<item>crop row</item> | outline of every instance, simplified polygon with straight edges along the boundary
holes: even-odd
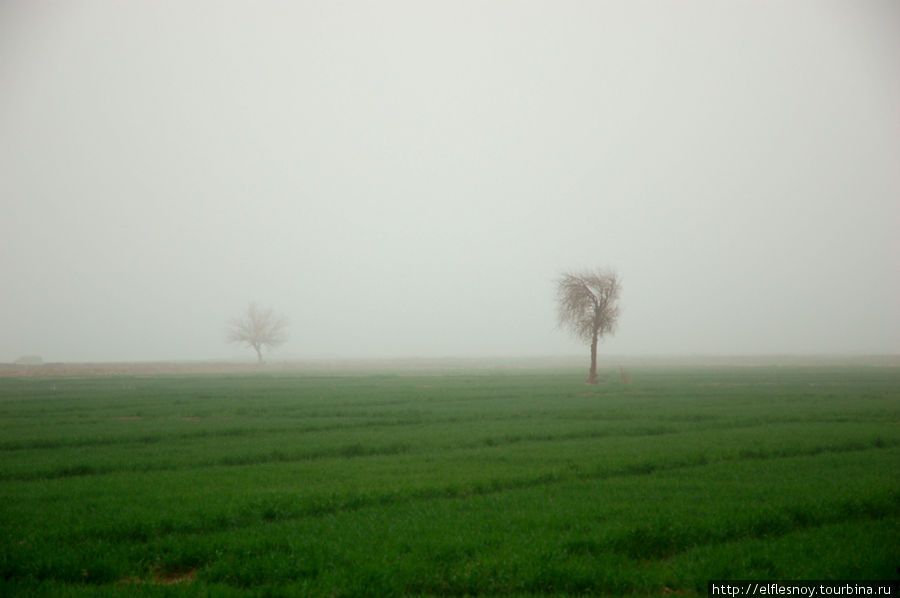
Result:
[[[114,582],[127,575],[146,576],[156,571],[178,572],[198,569],[204,581],[248,588],[268,583],[300,583],[321,590],[334,583],[349,595],[349,582],[381,569],[392,577],[374,585],[391,593],[432,592],[451,594],[464,587],[472,594],[494,591],[579,592],[610,590],[609,567],[616,566],[632,573],[651,564],[665,574],[666,562],[711,547],[764,540],[769,544],[789,535],[815,534],[817,528],[859,526],[885,530],[867,539],[884,541],[899,520],[900,492],[877,471],[898,457],[896,453],[865,452],[783,458],[770,462],[748,461],[676,467],[652,472],[621,472],[592,477],[546,479],[507,488],[453,489],[412,497],[382,497],[318,504],[318,511],[300,514],[289,496],[246,502],[233,514],[191,528],[169,523],[154,528],[138,525],[111,535],[57,537],[58,551],[41,555],[42,542],[7,543],[0,577],[99,583]],[[823,468],[851,482],[823,498],[829,483],[817,474]],[[343,582],[334,581],[334,571],[343,571]],[[371,568],[359,559],[370,554]],[[760,558],[774,558],[765,551],[759,551]],[[416,571],[414,561],[429,569]]]

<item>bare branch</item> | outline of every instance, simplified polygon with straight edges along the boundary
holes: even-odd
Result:
[[[287,329],[288,321],[285,317],[276,315],[274,311],[268,308],[261,308],[252,302],[248,307],[245,314],[230,321],[226,332],[226,342],[243,344],[254,349],[261,363],[263,347],[271,349],[281,345],[288,339]]]
[[[588,382],[596,383],[596,349],[598,340],[614,332],[617,324],[619,313],[618,301],[621,290],[620,282],[617,274],[610,270],[598,270],[572,273],[566,271],[557,282],[558,325],[569,330],[573,335],[591,345],[591,371]]]
[[[621,289],[617,273],[610,271],[600,270],[595,272],[564,273],[557,283],[558,313],[558,322],[560,327],[569,329],[575,336],[587,342],[591,341],[595,333],[601,337],[614,332],[617,323],[619,312],[617,303]]]

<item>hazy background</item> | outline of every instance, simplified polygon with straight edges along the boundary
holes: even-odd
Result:
[[[582,354],[586,348],[556,328],[554,280],[564,269],[603,266],[617,268],[624,285],[620,330],[600,351],[618,354],[765,353],[899,353],[900,339],[900,1],[885,1],[505,2],[149,2],[0,0],[0,362],[35,353],[50,361],[254,358],[252,351],[224,344],[224,323],[254,300],[289,316],[291,340],[270,358],[537,355]]]

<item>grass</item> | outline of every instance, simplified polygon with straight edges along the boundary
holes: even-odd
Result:
[[[555,370],[364,373],[338,376],[316,373],[0,379],[0,596],[309,596],[705,594],[707,580],[716,578],[895,579],[900,555],[900,374],[895,367],[842,367],[677,368],[633,369],[631,385],[620,385],[617,375],[596,388],[581,384],[581,372]]]

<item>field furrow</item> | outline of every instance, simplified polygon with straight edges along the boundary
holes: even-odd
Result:
[[[7,595],[131,595],[180,579],[168,594],[275,595],[539,595],[702,592],[709,577],[877,577],[892,574],[900,555],[895,539],[900,527],[900,378],[893,368],[714,368],[634,370],[630,386],[610,382],[589,391],[567,372],[324,376],[290,374],[268,375],[0,380],[0,591]]]

